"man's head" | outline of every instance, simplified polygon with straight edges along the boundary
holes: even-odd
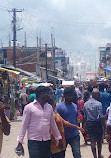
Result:
[[[104,91],[105,86],[104,83],[100,83],[102,84],[99,84],[99,89],[100,91]]]
[[[90,97],[90,92],[85,90],[84,93],[84,99],[83,97],[84,101],[84,102],[88,101],[88,100]]]
[[[42,101],[44,104],[47,103],[50,97],[50,93],[51,89],[48,87],[43,86],[39,86],[36,90],[36,92],[35,90],[37,100]]]
[[[97,100],[101,99],[100,98],[100,93],[98,89],[96,88],[95,88],[92,93],[92,98],[93,98]]]
[[[79,90],[82,91],[83,87],[84,86],[79,86]]]
[[[52,106],[53,110],[55,109],[56,105],[56,101],[54,96],[51,96],[48,101],[48,103]]]
[[[64,97],[66,102],[70,104],[72,102],[76,103],[77,99],[77,95],[75,91],[75,88],[73,87],[67,87],[66,89],[65,87],[64,93]]]
[[[88,86],[88,92],[92,93],[93,89],[93,87],[92,86]]]
[[[30,94],[32,94],[36,92],[32,89],[30,89]]]

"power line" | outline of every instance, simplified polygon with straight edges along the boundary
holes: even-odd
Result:
[[[11,25],[7,25],[7,26],[0,28],[0,31],[4,31],[8,29],[11,28]],[[10,26],[10,27],[9,27]]]
[[[6,6],[0,6],[0,8],[5,10],[10,9],[12,9],[10,7]]]
[[[34,31],[37,35],[37,30],[34,28],[30,22],[30,18],[29,20],[28,16],[26,16],[23,12],[23,15],[25,19],[26,21],[27,19],[27,21],[30,26]]]

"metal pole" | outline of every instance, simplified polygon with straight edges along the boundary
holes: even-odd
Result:
[[[55,61],[56,63],[55,54],[55,37],[54,40],[54,46],[53,53],[54,65],[54,71],[56,68]]]
[[[13,12],[13,64],[16,69],[16,9],[14,7]]]
[[[37,60],[36,71],[36,75],[39,76],[40,76],[40,67],[39,54],[40,50],[39,49],[39,43],[38,32],[37,34]]]
[[[8,12],[13,12],[13,21],[12,19],[13,27],[13,66],[16,67],[16,12],[22,12],[22,10],[18,10],[15,8],[11,10],[8,10]]]
[[[48,81],[48,77],[47,68],[47,44],[45,44],[45,50],[46,62],[46,81]]]

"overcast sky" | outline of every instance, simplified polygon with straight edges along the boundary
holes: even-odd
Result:
[[[4,44],[8,43],[8,34],[10,33],[12,38],[11,22],[12,18],[12,13],[7,12],[7,10],[11,10],[12,8],[23,9],[25,10],[21,13],[17,13],[17,26],[23,28],[23,30],[17,32],[17,40],[21,42],[21,45],[23,45],[24,39],[24,32],[28,33],[27,34],[27,45],[32,46],[36,46],[37,27],[41,33],[43,39],[43,43],[51,43],[50,40],[51,27],[54,27],[53,31],[56,39],[56,46],[60,47],[66,50],[69,55],[73,58],[79,53],[81,55],[83,51],[83,54],[91,63],[93,58],[93,65],[96,57],[98,60],[98,47],[107,45],[105,44],[111,41],[111,1],[107,0],[0,0],[0,42],[4,43]]]

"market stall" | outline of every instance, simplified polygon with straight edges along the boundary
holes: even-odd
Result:
[[[16,92],[18,89],[17,90],[18,86],[17,88],[18,82],[18,76],[20,73],[20,72],[7,69],[3,68],[0,68],[0,100],[4,103],[6,115],[10,118],[8,119],[13,119],[14,115],[15,101],[16,96]],[[10,113],[11,111],[11,115]]]

